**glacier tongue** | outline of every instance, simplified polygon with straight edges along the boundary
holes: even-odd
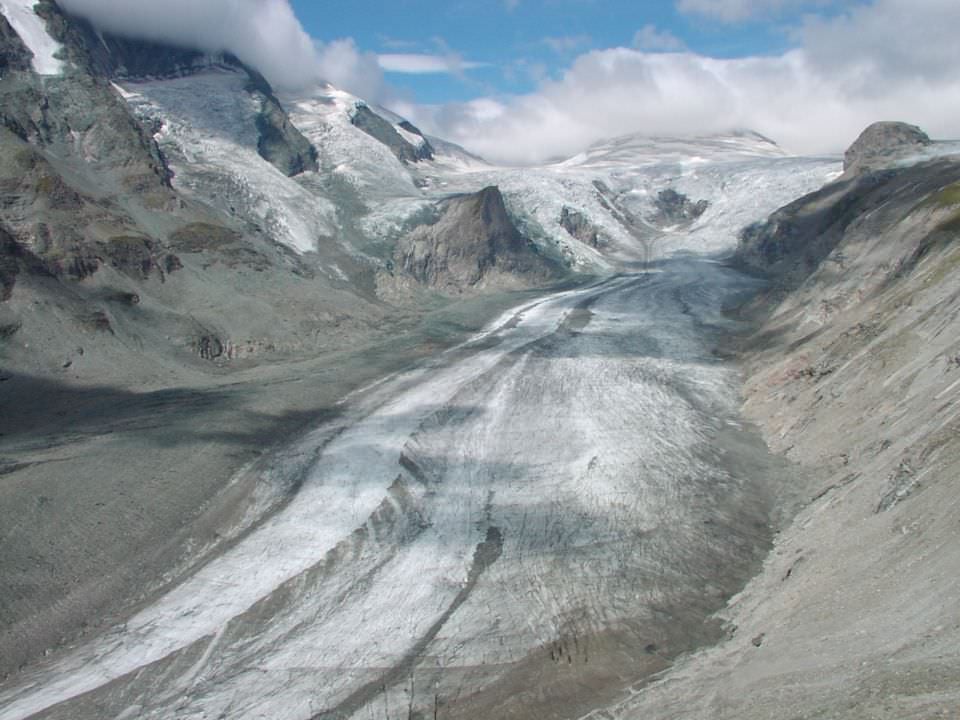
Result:
[[[676,260],[647,273],[619,277],[520,306],[470,343],[449,352],[431,365],[399,376],[362,396],[342,431],[322,449],[313,470],[290,505],[229,551],[105,638],[33,677],[33,685],[1,697],[6,720],[49,709],[49,718],[80,711],[88,693],[114,715],[136,705],[142,717],[366,717],[386,706],[391,714],[456,701],[484,716],[515,701],[530,709],[544,700],[510,693],[511,683],[522,677],[540,684],[552,700],[579,707],[621,688],[610,663],[630,661],[651,671],[713,632],[701,623],[747,577],[767,546],[765,455],[736,431],[736,371],[711,355],[710,327],[721,321],[716,307],[748,288],[750,282],[712,262]],[[594,689],[569,697],[570,678]]]

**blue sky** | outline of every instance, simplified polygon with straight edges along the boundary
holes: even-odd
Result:
[[[648,29],[641,38],[654,39],[654,50],[687,49],[706,56],[727,58],[781,53],[792,45],[791,30],[809,8],[795,3],[790,9],[743,18],[741,22],[726,22],[708,13],[682,12],[672,0],[642,2],[626,0],[525,0],[515,3],[468,0],[441,2],[434,0],[353,0],[320,4],[310,0],[292,0],[293,9],[308,33],[323,42],[352,37],[360,50],[381,54],[427,54],[458,58],[477,65],[456,73],[414,73],[387,72],[390,84],[423,103],[462,101],[481,95],[531,93],[545,77],[557,77],[574,57],[590,50],[637,46],[637,33]],[[836,11],[836,5],[818,11]]]

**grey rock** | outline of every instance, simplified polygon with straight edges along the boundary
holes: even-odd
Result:
[[[932,144],[929,136],[918,127],[904,123],[884,121],[875,123],[866,128],[844,155],[844,172],[856,174],[887,167],[897,160]]]
[[[709,207],[709,201],[703,200],[694,202],[687,196],[672,189],[667,189],[659,192],[655,201],[656,212],[650,219],[656,224],[665,226],[688,225],[700,217]]]
[[[458,197],[445,201],[441,215],[435,224],[420,226],[407,235],[400,243],[395,254],[395,265],[421,284],[447,291],[460,292],[475,287],[496,284],[539,284],[554,276],[555,270],[519,232],[507,213],[501,193],[497,187],[488,187],[477,193]]]
[[[281,104],[274,94],[269,84],[260,74],[248,69],[251,79],[246,89],[260,104],[261,109],[256,121],[259,136],[258,151],[262,157],[289,176],[294,176],[307,171],[316,172],[319,168],[317,151],[313,146],[293,125]]]
[[[27,71],[31,69],[32,54],[10,25],[5,16],[0,15],[0,73],[5,73],[9,71]]]
[[[365,103],[358,103],[351,118],[352,124],[386,146],[403,163],[413,163],[433,159],[433,148],[424,137],[424,142],[420,147],[416,147],[403,138],[393,125],[385,119],[371,110]],[[422,137],[422,133],[410,123],[405,122],[400,125],[406,130]]]
[[[601,240],[599,231],[588,219],[584,214],[564,206],[561,212],[560,225],[574,238],[595,248],[601,246]]]
[[[918,203],[931,194],[955,182],[959,174],[957,165],[948,161],[932,161],[904,168],[845,175],[839,180],[780,209],[764,222],[747,227],[741,233],[735,260],[744,269],[772,277],[783,288],[795,288],[814,272],[826,258],[838,248],[848,230],[868,217],[870,225],[880,228],[890,223],[904,211],[904,203]]]
[[[20,248],[12,236],[4,229],[0,227],[0,303],[9,300],[12,294],[20,268],[20,264],[18,260],[20,253]]]

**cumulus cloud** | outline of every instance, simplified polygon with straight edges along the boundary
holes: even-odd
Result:
[[[876,0],[830,18],[807,18],[795,32],[796,48],[777,56],[717,59],[686,52],[664,54],[624,48],[594,51],[579,56],[559,79],[545,79],[535,92],[521,96],[490,98],[445,107],[415,108],[421,126],[496,161],[524,163],[573,154],[595,141],[620,134],[706,134],[746,127],[770,136],[792,151],[807,153],[835,153],[847,146],[867,124],[880,119],[901,119],[921,126],[937,137],[960,138],[960,77],[954,70],[960,63],[960,44],[954,42],[955,28],[960,26],[960,5],[954,0],[915,0],[908,6],[900,0]]]
[[[88,18],[97,27],[107,31],[214,52],[228,51],[255,68],[279,86],[300,86],[315,80],[319,69],[316,49],[313,41],[303,29],[286,0],[167,0],[163,3],[152,0],[59,0],[62,7],[69,12]]]
[[[317,43],[316,48],[315,75],[320,78],[354,94],[374,102],[389,102],[392,98],[392,92],[384,79],[377,54],[360,51],[353,39],[347,38],[324,44]]]
[[[394,95],[386,83],[376,54],[361,51],[351,38],[324,43],[315,42],[304,30],[287,0],[129,0],[60,0],[61,6],[67,11],[85,18],[104,31],[211,52],[229,52],[260,72],[278,89],[293,91],[324,80],[373,101],[384,102],[392,100]]]

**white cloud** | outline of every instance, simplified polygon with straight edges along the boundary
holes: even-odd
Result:
[[[391,91],[384,79],[377,55],[373,53],[363,52],[358,49],[353,39],[341,39],[329,43],[316,45],[316,75],[338,87],[374,102],[389,102],[391,98]]]
[[[154,0],[59,0],[65,10],[88,18],[99,28],[112,32],[202,49],[209,52],[229,51],[246,63],[256,68],[272,82],[280,86],[299,86],[316,79],[317,56],[313,41],[303,29],[286,0],[167,0],[161,3]]]
[[[381,54],[377,56],[379,67],[383,70],[389,72],[412,74],[460,74],[466,70],[487,67],[485,63],[466,61],[455,54],[437,55],[431,54],[407,53]]]
[[[686,46],[684,42],[668,31],[661,31],[654,25],[648,24],[635,33],[633,41],[633,45],[636,49],[655,52],[657,51],[672,52],[685,50]]]
[[[287,0],[134,0],[60,0],[63,9],[88,19],[98,28],[115,33],[212,52],[228,51],[261,73],[278,89],[298,89],[324,80],[373,101],[389,101],[393,98],[375,54],[360,51],[351,38],[325,43],[315,42],[302,27]]]
[[[678,0],[676,4],[678,10],[686,14],[697,15],[722,21],[728,23],[740,22],[755,18],[773,16],[787,9],[797,8],[806,5],[827,5],[831,0]]]
[[[633,49],[617,48],[586,53],[577,58],[559,80],[544,80],[534,93],[443,107],[417,109],[419,125],[494,160],[523,163],[576,153],[594,141],[622,134],[700,134],[748,127],[771,137],[792,151],[807,153],[837,153],[851,143],[866,125],[880,119],[904,120],[921,126],[936,137],[960,138],[960,45],[955,42],[955,29],[960,26],[960,3],[950,0],[876,0],[831,18],[807,19],[796,32],[797,48],[778,56],[717,60],[690,53],[648,53]]]

